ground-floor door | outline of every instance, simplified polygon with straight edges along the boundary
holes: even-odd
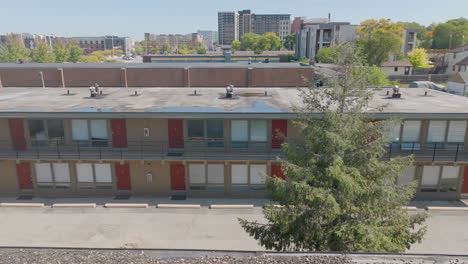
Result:
[[[468,166],[465,166],[464,169],[464,173],[462,186],[461,193],[464,194],[468,195]]]
[[[117,163],[115,165],[115,170],[117,181],[117,189],[121,191],[130,191],[131,189],[131,185],[130,170],[128,162],[123,164]]]
[[[172,191],[184,191],[186,190],[185,183],[185,167],[183,164],[179,163],[174,163],[170,165],[171,186]]]
[[[16,163],[16,167],[18,179],[19,188],[22,190],[29,190],[33,189],[33,185],[31,169],[31,163],[27,162]]]

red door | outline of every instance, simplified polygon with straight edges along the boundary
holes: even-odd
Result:
[[[32,175],[31,172],[31,164],[28,162],[22,162],[16,164],[17,174],[18,178],[19,188],[23,190],[28,189],[33,189]]]
[[[184,148],[184,142],[183,137],[184,139],[183,126],[183,120],[168,120],[168,130],[169,144],[169,148]]]
[[[117,180],[117,189],[120,190],[131,190],[131,184],[130,173],[129,164],[127,163],[122,164],[118,163],[115,163],[115,169]]]
[[[461,193],[468,193],[468,166],[465,166],[464,169],[464,175],[462,189]]]
[[[23,119],[9,119],[8,122],[9,122],[10,134],[14,149],[14,150],[18,150],[22,151],[27,149],[27,147],[24,130],[24,124]]]
[[[183,164],[178,163],[174,163],[170,165],[171,185],[171,189],[174,191],[185,191],[185,168]]]
[[[112,119],[111,122],[113,145],[114,148],[128,148],[127,139],[126,120],[124,119]]]
[[[272,164],[271,167],[271,173],[272,177],[276,177],[284,180],[285,178],[285,176],[281,167],[281,165],[277,164]]]
[[[281,148],[281,144],[285,141],[284,140],[287,136],[287,120],[272,120],[272,147],[273,149],[277,149]]]

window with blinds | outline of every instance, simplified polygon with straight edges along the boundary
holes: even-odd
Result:
[[[71,183],[69,168],[68,163],[35,163],[34,169],[37,183],[38,187],[55,188],[66,188],[70,187]]]
[[[113,182],[111,163],[77,163],[76,168],[77,180],[80,188],[89,189],[108,189],[112,188]]]

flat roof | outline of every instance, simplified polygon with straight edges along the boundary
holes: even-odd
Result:
[[[234,95],[232,99],[225,99],[225,88],[102,88],[103,95],[91,99],[88,88],[1,88],[0,93],[0,116],[5,117],[139,117],[180,117],[189,118],[193,117],[222,118],[296,118],[293,107],[302,104],[301,96],[297,88],[234,88]],[[468,119],[468,98],[434,90],[421,88],[401,88],[402,99],[390,99],[386,92],[392,93],[390,88],[376,91],[370,106],[369,112],[381,105],[386,105],[384,111],[376,113],[376,118],[386,118],[390,116],[397,116],[406,118],[447,119]]]
[[[4,69],[39,68],[299,68],[310,67],[301,65],[303,64],[293,62],[289,63],[253,63],[249,64],[245,62],[220,63],[216,62],[210,63],[197,63],[183,62],[169,63],[163,62],[159,63],[31,63],[27,62],[22,64],[16,63],[0,63],[0,69]]]

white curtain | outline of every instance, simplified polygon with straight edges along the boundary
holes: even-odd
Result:
[[[415,177],[416,168],[415,166],[411,166],[406,169],[398,176],[397,180],[397,184],[402,185],[407,184],[413,181],[414,181]]]
[[[442,179],[456,179],[459,177],[460,171],[460,166],[443,166],[442,177]]]
[[[440,166],[424,166],[423,171],[423,173],[421,185],[426,186],[436,186],[438,183],[440,171]]]
[[[250,124],[250,141],[266,142],[267,140],[267,121],[265,120],[252,120]]]
[[[447,122],[445,121],[430,121],[429,126],[428,134],[428,138],[427,141],[430,142],[445,142],[445,138]]]
[[[265,164],[251,164],[250,167],[250,183],[253,184],[264,184],[265,182],[265,178],[267,167]]]
[[[248,184],[248,168],[246,164],[232,164],[231,166],[231,170],[232,184]]]
[[[193,184],[206,184],[205,169],[205,165],[203,164],[189,164],[189,175],[190,183]]]
[[[72,120],[72,136],[73,140],[89,140],[88,124],[87,120]]]
[[[55,180],[55,182],[60,183],[69,183],[71,182],[70,178],[69,165],[66,163],[53,163],[53,168]]]
[[[458,143],[462,143],[465,141],[465,137],[467,126],[467,121],[450,121],[447,140],[449,142]]]
[[[248,121],[246,120],[233,120],[231,123],[231,135],[232,141],[248,141]]]
[[[91,137],[96,139],[106,139],[108,138],[107,127],[107,121],[105,120],[92,120],[90,121],[91,131]]]
[[[402,138],[403,142],[418,142],[420,137],[420,133],[421,121],[405,121],[403,127],[403,134]]]
[[[35,163],[35,169],[37,181],[39,183],[52,183],[53,181],[52,173],[50,165],[50,163]]]
[[[77,176],[78,182],[83,183],[94,183],[93,173],[93,169],[92,164],[88,163],[77,163],[76,166]]]
[[[208,183],[211,184],[224,184],[224,164],[208,164],[208,170],[207,168],[208,176]]]
[[[101,164],[97,163],[95,164],[94,165],[95,169],[96,181],[98,183],[112,183],[112,175],[111,166],[109,163],[105,163]]]

